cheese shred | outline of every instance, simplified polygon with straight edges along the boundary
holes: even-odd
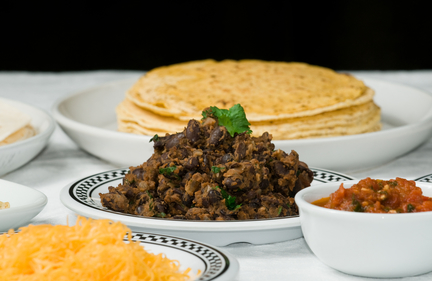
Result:
[[[0,275],[2,280],[29,280],[56,280],[60,281],[73,280],[113,280],[180,281],[189,280],[189,269],[183,272],[178,271],[180,266],[178,261],[171,260],[162,254],[153,254],[146,251],[139,243],[131,240],[131,231],[123,223],[106,220],[95,220],[79,217],[75,226],[55,225],[31,225],[20,228],[19,233],[12,230],[0,236]],[[129,242],[123,242],[126,234]]]

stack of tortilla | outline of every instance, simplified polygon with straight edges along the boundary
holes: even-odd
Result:
[[[202,60],[172,65],[151,70],[138,80],[126,94],[125,100],[116,107],[119,131],[147,135],[181,132],[190,119],[202,119],[201,111],[210,106],[228,109],[239,102],[244,108],[254,135],[258,136],[267,131],[273,135],[273,139],[292,139],[328,137],[357,134],[381,130],[380,109],[373,101],[374,91],[366,86],[363,82],[350,75],[338,73],[330,69],[301,63],[271,62],[255,60],[244,60],[240,61],[226,60],[219,62],[212,60]]]
[[[36,132],[30,124],[31,120],[31,117],[14,107],[7,103],[0,100],[0,146],[14,143],[34,136]]]

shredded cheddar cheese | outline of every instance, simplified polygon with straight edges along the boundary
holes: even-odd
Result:
[[[148,252],[137,242],[131,241],[130,230],[123,224],[106,220],[95,220],[79,217],[75,226],[55,225],[32,225],[20,228],[19,233],[12,230],[0,236],[0,273],[1,279],[10,281],[15,280],[56,280],[60,281],[67,280],[120,280],[179,281],[189,280],[188,270],[179,273],[179,263],[167,258],[162,254],[156,255]],[[128,232],[129,243],[125,243],[123,239]]]

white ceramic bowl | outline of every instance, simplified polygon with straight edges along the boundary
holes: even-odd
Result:
[[[296,194],[295,200],[299,208],[301,226],[304,237],[312,252],[325,264],[335,269],[349,274],[368,277],[387,278],[402,277],[419,275],[432,271],[431,253],[432,249],[432,212],[396,214],[382,214],[362,213],[334,210],[316,206],[309,203],[321,198],[327,197],[338,189],[341,183],[326,183],[307,188]],[[432,184],[416,182],[426,196],[432,197]],[[344,187],[349,188],[359,180],[344,181]]]
[[[6,209],[0,210],[0,232],[4,232],[13,229],[26,225],[32,218],[39,214],[48,202],[47,196],[41,192],[35,189],[0,179],[0,201],[10,203],[10,208]]]
[[[1,176],[18,168],[30,161],[47,145],[49,139],[55,128],[55,121],[50,115],[41,109],[39,109],[21,102],[0,98],[0,100],[11,105],[32,117],[31,124],[38,134],[28,139],[2,146],[0,146],[0,176]]]

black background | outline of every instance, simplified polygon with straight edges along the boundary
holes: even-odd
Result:
[[[228,59],[257,59],[283,61],[299,61],[328,67],[338,70],[395,70],[432,69],[432,15],[427,1],[346,1],[313,1],[255,2],[214,1],[186,2],[176,1],[138,2],[134,4],[126,2],[106,2],[97,6],[73,2],[45,5],[34,3],[30,6],[21,2],[7,3],[0,11],[2,32],[0,46],[1,58],[0,71],[66,71],[107,69],[130,70],[147,70],[158,66],[193,60],[212,58],[217,60]]]

